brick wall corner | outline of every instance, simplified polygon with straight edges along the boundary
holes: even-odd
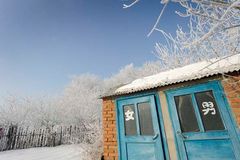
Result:
[[[116,120],[116,109],[114,100],[110,99],[103,99],[103,107],[102,111],[103,125],[103,141],[104,149],[103,147],[104,153],[104,160],[118,160],[118,150],[117,139]]]

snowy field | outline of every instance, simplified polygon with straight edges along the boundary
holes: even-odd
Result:
[[[0,160],[82,160],[86,158],[87,157],[80,156],[83,155],[84,149],[82,149],[80,145],[61,145],[63,146],[54,147],[34,148],[18,150],[14,150],[2,152],[0,152]]]

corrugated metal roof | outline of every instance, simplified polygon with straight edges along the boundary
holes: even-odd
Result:
[[[240,54],[235,54],[237,55],[227,56],[229,57],[216,58],[205,61],[200,62],[184,66],[184,67],[177,68],[163,72],[150,76],[145,77],[143,78],[137,79],[126,85],[120,87],[104,96],[114,96],[118,95],[129,94],[135,92],[151,89],[158,87],[165,86],[172,84],[193,80],[200,79],[205,77],[212,76],[218,74],[228,73],[230,72],[239,71],[240,69]]]

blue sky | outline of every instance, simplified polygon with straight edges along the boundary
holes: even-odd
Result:
[[[128,0],[23,0],[0,0],[0,95],[2,96],[10,93],[28,95],[35,95],[44,93],[53,94],[58,94],[69,82],[71,76],[86,73],[92,73],[98,75],[103,78],[108,77],[118,72],[119,69],[130,63],[139,66],[147,61],[156,60],[156,57],[151,53],[154,49],[154,43],[164,41],[159,33],[155,33],[149,38],[146,36],[153,25],[162,7],[159,0],[143,0],[137,5],[129,9],[122,9],[122,4]],[[172,4],[167,9],[161,21],[160,26],[168,32],[174,34],[177,24],[185,25],[184,19],[175,15],[174,11],[180,9],[176,4]]]

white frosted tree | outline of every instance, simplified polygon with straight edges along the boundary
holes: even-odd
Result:
[[[31,126],[32,126],[36,128],[41,127],[51,127],[62,124],[61,110],[58,109],[57,100],[55,97],[41,96],[43,97],[39,97],[32,99],[32,104],[33,104],[31,108],[31,113],[29,116],[29,120],[31,123],[30,127]]]
[[[95,75],[89,74],[85,74],[77,76],[72,77],[71,81],[65,88],[62,95],[58,96],[59,97],[43,96],[31,97],[15,95],[10,95],[5,98],[0,106],[0,125],[10,125],[10,124],[22,126],[29,126],[38,128],[43,126],[48,127],[59,125],[77,125],[82,126],[86,129],[99,127],[99,125],[101,118],[101,101],[98,97],[105,91],[117,85],[125,84],[130,82],[135,79],[138,78],[156,73],[160,71],[160,67],[159,62],[147,62],[141,67],[134,67],[133,64],[127,65],[116,74],[104,80],[101,79]]]
[[[83,125],[86,127],[92,123],[89,122],[95,122],[99,120],[101,108],[101,101],[98,99],[102,89],[102,80],[96,76],[94,75],[86,74],[84,75],[76,76],[72,78],[71,82],[65,88],[63,95],[59,99],[59,106],[61,109],[63,114],[63,121],[76,124]]]
[[[134,67],[134,65],[133,64],[129,64],[125,66],[116,74],[104,80],[104,84],[103,91],[105,92],[112,88],[123,85],[129,83],[134,80],[142,77],[147,76],[158,73],[159,72],[162,70],[160,63],[160,61],[150,61],[145,63],[144,62],[143,66],[138,67]]]
[[[0,107],[0,125],[23,125],[27,123],[28,121],[29,115],[31,111],[31,106],[30,108],[31,103],[27,98],[23,99],[12,95],[5,97],[4,102]],[[28,103],[25,103],[26,102]]]
[[[60,119],[58,115],[58,110],[55,101],[54,103],[54,98],[47,97],[45,96],[32,98],[34,97],[27,97],[12,95],[8,95],[10,96],[6,96],[3,103],[0,107],[0,125],[11,125],[24,126],[33,127],[37,128],[43,126],[53,126],[59,124],[60,124]]]
[[[165,69],[173,68],[185,65],[191,63],[215,57],[220,57],[229,56],[240,53],[240,0],[161,0],[161,4],[163,7],[153,27],[147,36],[149,36],[155,32],[159,32],[164,36],[166,41],[161,43],[156,43],[155,47],[155,51],[156,55],[161,61],[161,66]],[[188,28],[183,29],[180,25],[176,31],[176,36],[173,36],[165,31],[158,27],[161,22],[161,17],[164,16],[164,11],[166,10],[169,3],[177,3],[186,10],[184,13],[177,11],[174,12],[182,17],[185,17],[189,19]],[[137,4],[141,0],[136,0],[124,5],[124,8],[128,8],[133,6]]]

